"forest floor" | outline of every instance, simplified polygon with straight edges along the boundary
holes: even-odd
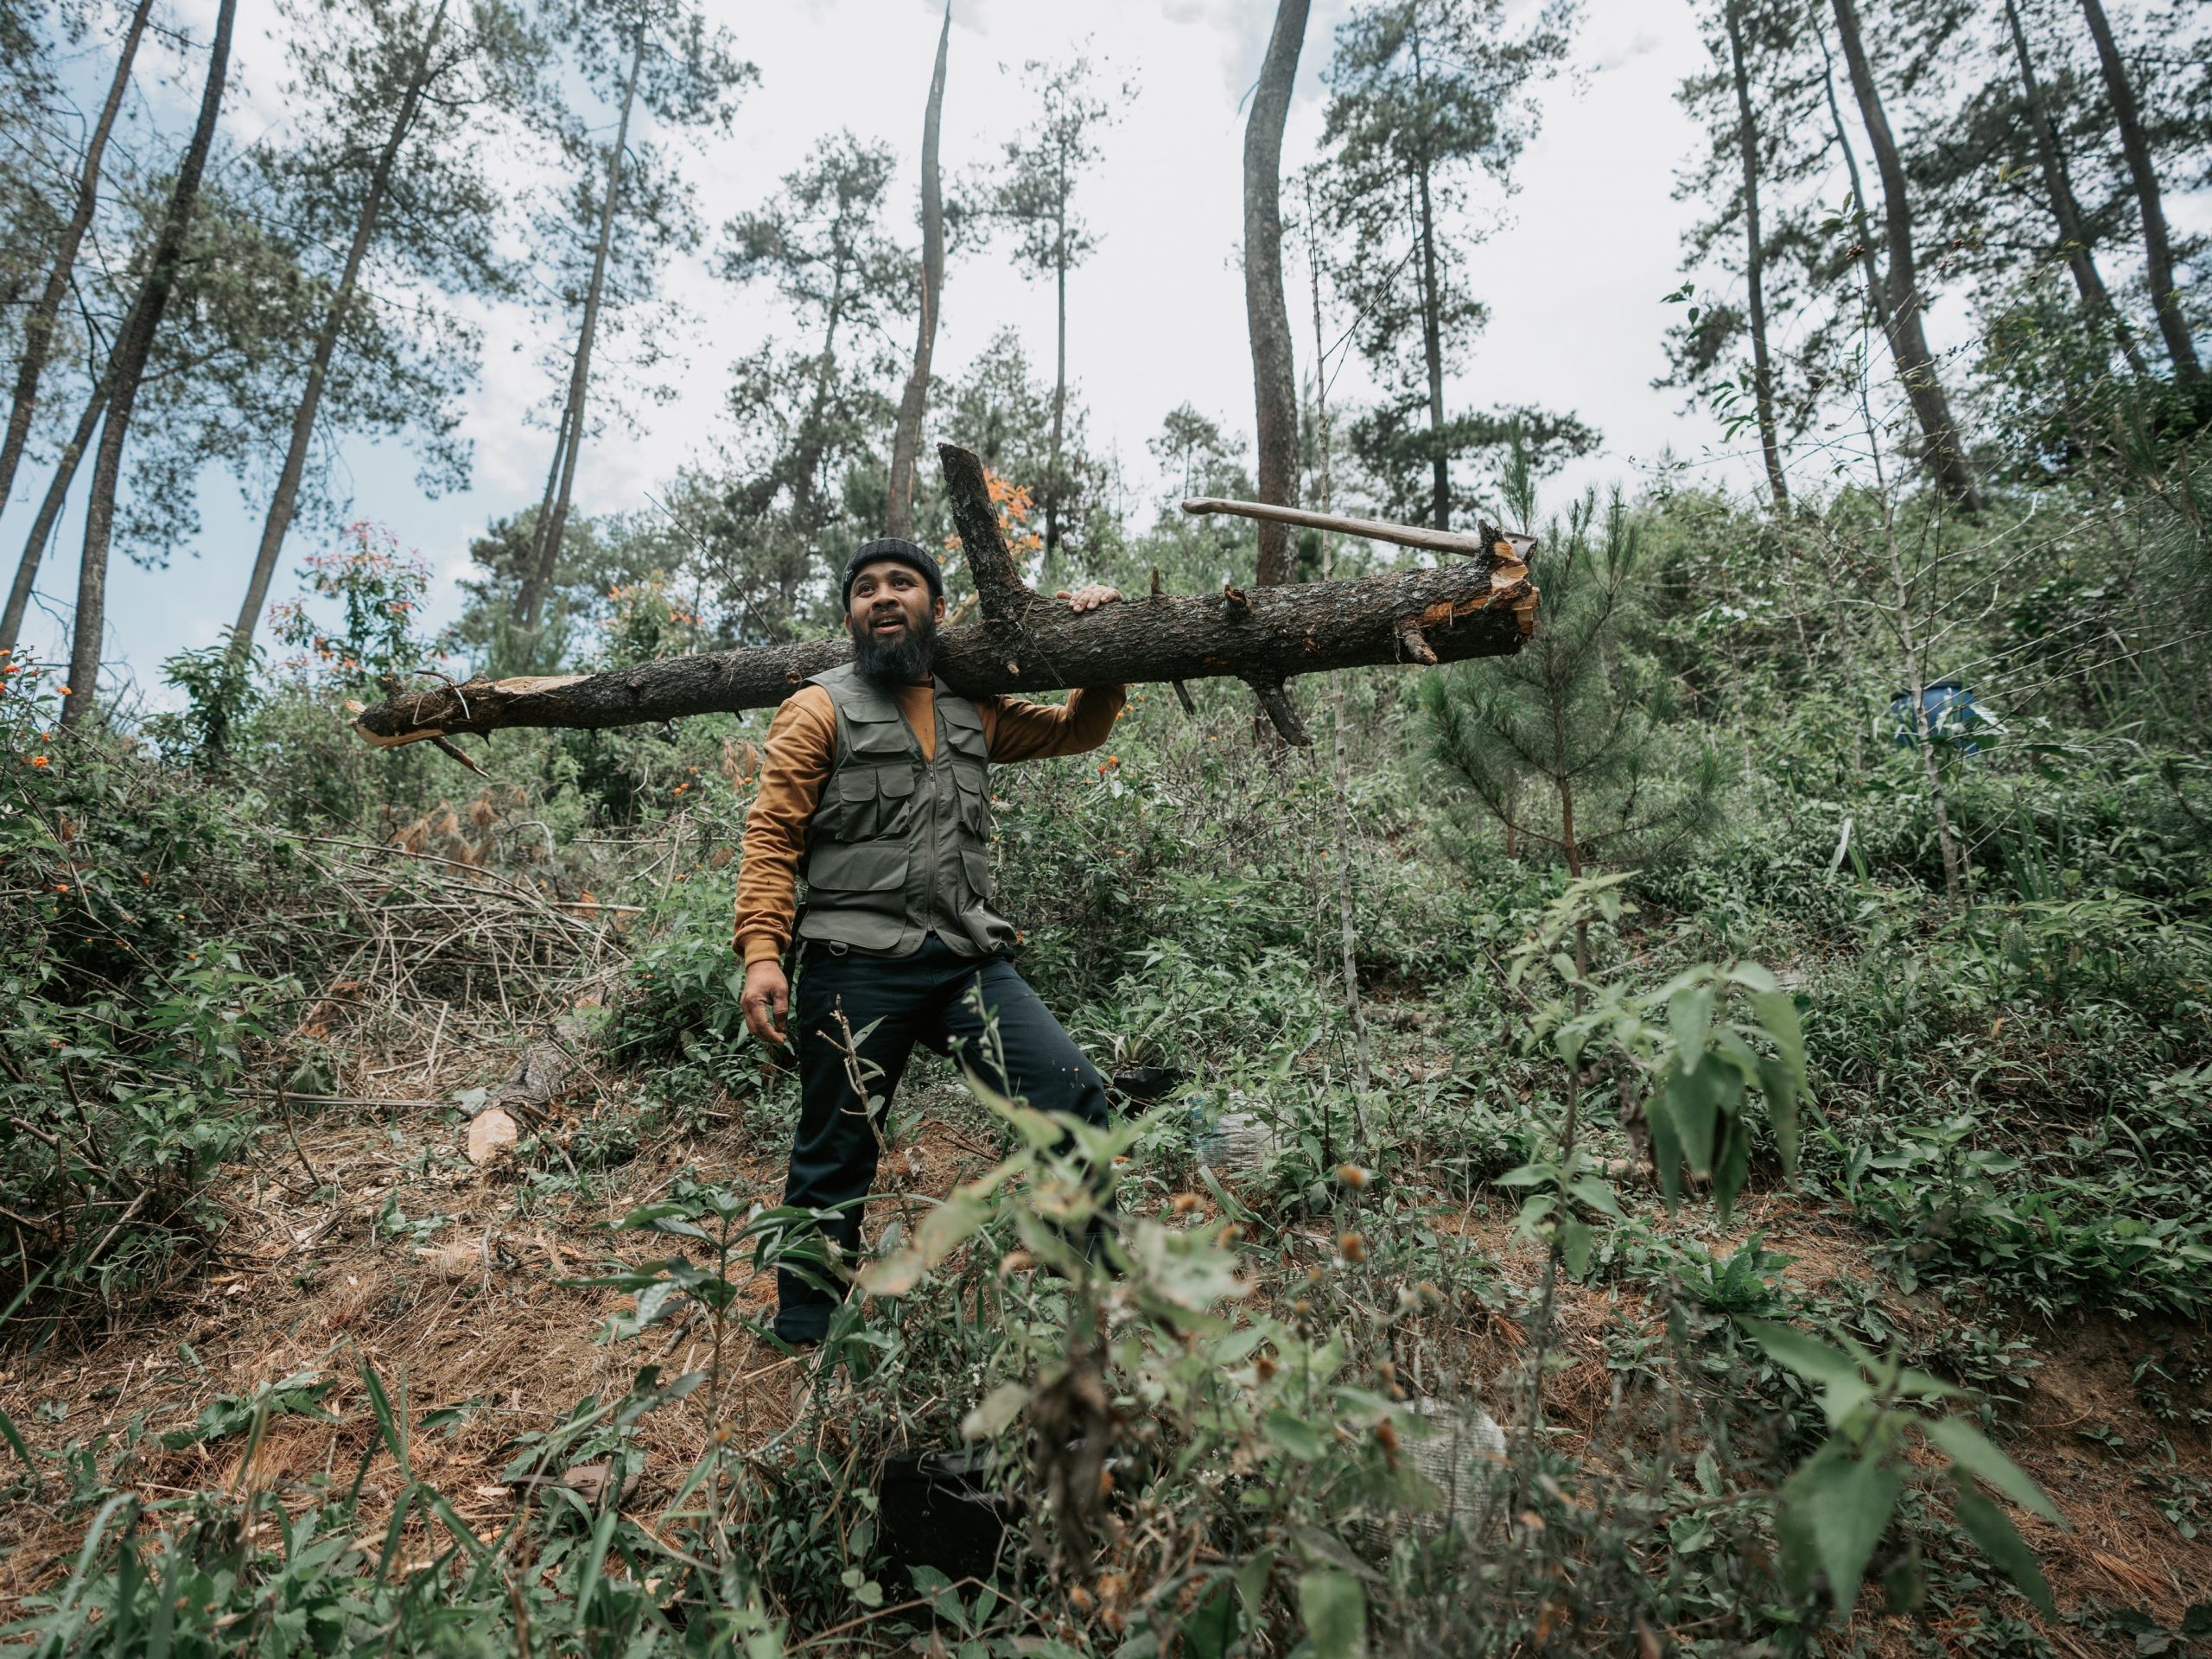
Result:
[[[707,1365],[713,1338],[702,1318],[616,1345],[600,1334],[629,1296],[580,1281],[666,1252],[666,1241],[612,1226],[685,1173],[778,1199],[781,1160],[730,1134],[670,1137],[585,1179],[546,1150],[623,1108],[632,1080],[597,1076],[557,1106],[529,1164],[472,1165],[454,1092],[498,1080],[508,1057],[481,1045],[448,1044],[444,1063],[432,1052],[353,1072],[365,1091],[380,1074],[410,1078],[415,1106],[333,1112],[268,1136],[213,1189],[225,1217],[218,1250],[195,1281],[111,1333],[7,1357],[0,1392],[35,1451],[108,1441],[136,1419],[137,1451],[109,1478],[150,1498],[274,1486],[361,1464],[377,1432],[359,1373],[365,1363],[420,1418],[442,1410],[414,1440],[415,1469],[488,1536],[525,1497],[502,1475],[518,1436],[546,1428],[587,1395],[619,1395],[644,1363],[677,1372]],[[2145,1607],[2169,1625],[2212,1584],[2212,1436],[2149,1419],[2130,1374],[2145,1325],[2093,1317],[2021,1334],[2034,1357],[2011,1379],[2007,1446],[2066,1515],[2068,1531],[2018,1515],[2064,1608],[2091,1597]],[[648,1468],[620,1501],[633,1516],[656,1514],[718,1429],[758,1448],[795,1433],[836,1438],[835,1402],[814,1399],[809,1367],[733,1324],[716,1389],[642,1425]],[[1807,1294],[1882,1281],[1849,1215],[1783,1189],[1750,1192],[1726,1228],[1696,1206],[1671,1220],[1647,1187],[1631,1198],[1656,1233],[1719,1255],[1752,1237],[1788,1260],[1778,1276]],[[1630,1332],[1662,1332],[1663,1313],[1633,1288],[1560,1284],[1560,1357],[1547,1382],[1546,1420],[1595,1457],[1617,1398],[1605,1344]],[[885,1156],[878,1190],[940,1198],[995,1161],[996,1126],[934,1062],[900,1103],[913,1130]],[[0,1611],[66,1573],[85,1529],[82,1511],[32,1500],[0,1510]],[[169,1448],[159,1439],[279,1381],[305,1375],[329,1384],[315,1411],[273,1417],[248,1466],[243,1435]],[[1542,1274],[1542,1255],[1514,1236],[1512,1195],[1487,1187],[1469,1205],[1426,1218],[1528,1291]],[[1446,1311],[1466,1376],[1504,1376],[1527,1338],[1515,1320],[1485,1309]],[[1332,1241],[1290,1228],[1256,1277],[1256,1294],[1285,1300]],[[1883,1312],[1901,1331],[1948,1318],[1936,1298],[1889,1291]],[[1874,1650],[1903,1650],[1907,1620],[1872,1611],[1862,1604],[1858,1635]],[[389,1506],[398,1474],[387,1461],[372,1467],[361,1513]],[[744,1313],[765,1319],[774,1308],[772,1276],[746,1284]],[[1387,1060],[1417,1077],[1436,1062],[1414,1040]],[[2194,1538],[2159,1510],[2161,1491],[2202,1519]],[[2088,1652],[2069,1630],[2045,1625],[2059,1651]],[[1522,1402],[1500,1395],[1489,1408],[1510,1427]],[[2152,1471],[2145,1448],[2170,1443],[2175,1461]],[[1208,1198],[1184,1222],[1217,1220]],[[589,1496],[594,1468],[566,1476]]]

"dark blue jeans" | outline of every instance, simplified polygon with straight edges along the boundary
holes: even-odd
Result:
[[[879,1165],[878,1129],[848,1072],[838,1010],[855,1038],[874,1023],[858,1046],[859,1057],[881,1070],[864,1085],[888,1107],[917,1040],[942,1051],[957,1042],[961,1061],[986,1084],[1042,1111],[1066,1114],[1102,1127],[1109,1118],[1104,1080],[1006,957],[961,956],[931,934],[912,956],[889,958],[811,941],[804,945],[794,990],[792,1035],[801,1071],[801,1108],[784,1199],[790,1205],[819,1210],[844,1205],[822,1229],[851,1259],[860,1248],[861,1205]],[[794,1271],[779,1271],[776,1334],[788,1341],[819,1341],[839,1299]],[[995,1018],[1004,1074],[983,1043],[984,1026],[967,995],[980,980],[984,1005]]]

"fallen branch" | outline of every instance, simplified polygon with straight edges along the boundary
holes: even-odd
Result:
[[[1137,596],[1081,614],[1021,583],[988,499],[980,460],[954,445],[939,446],[952,513],[977,589],[982,621],[938,635],[937,671],[951,689],[970,697],[1116,683],[1235,677],[1251,684],[1288,742],[1306,741],[1282,688],[1292,676],[1347,666],[1438,663],[1514,652],[1534,627],[1537,599],[1523,556],[1529,543],[1484,528],[1474,537],[1359,520],[1328,519],[1330,527],[1462,556],[1440,567],[1344,581],[1224,591],[1217,596]],[[667,658],[608,672],[443,683],[395,695],[359,713],[355,725],[367,742],[383,747],[514,728],[602,728],[779,704],[805,678],[849,659],[850,643],[843,639]],[[1258,504],[1193,500],[1185,510],[1274,518],[1294,512]]]

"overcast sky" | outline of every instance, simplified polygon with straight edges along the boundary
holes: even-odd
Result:
[[[1071,372],[1090,410],[1094,443],[1118,449],[1135,480],[1153,477],[1144,442],[1184,400],[1249,435],[1252,399],[1239,268],[1242,104],[1255,77],[1274,8],[1271,0],[957,0],[945,109],[945,173],[990,160],[1027,111],[1014,76],[1021,60],[1088,48],[1141,88],[1078,198],[1102,244],[1070,280]],[[1524,402],[1575,410],[1604,433],[1605,448],[1553,487],[1618,480],[1630,486],[1664,450],[1740,481],[1742,459],[1713,457],[1718,427],[1655,389],[1686,208],[1670,197],[1675,171],[1696,140],[1673,94],[1704,57],[1686,0],[1589,0],[1575,42],[1576,76],[1541,89],[1542,134],[1523,156],[1512,200],[1476,194],[1498,227],[1479,251],[1472,285],[1492,314],[1454,397],[1473,405]],[[730,137],[688,158],[701,216],[711,226],[762,200],[823,132],[843,126],[893,145],[912,179],[938,14],[933,0],[807,0],[772,7],[712,3],[760,73]],[[474,442],[474,483],[467,493],[425,500],[401,446],[355,443],[345,454],[359,516],[387,525],[439,571],[432,621],[450,617],[469,537],[489,519],[537,501],[550,454],[551,433],[522,417],[547,397],[542,324],[495,315],[463,431]],[[780,326],[770,293],[737,291],[708,276],[702,257],[670,272],[670,289],[690,313],[677,397],[639,410],[639,433],[612,428],[580,458],[575,502],[583,513],[632,509],[721,428],[728,365]],[[210,476],[200,490],[204,529],[194,554],[155,574],[118,563],[110,602],[109,658],[149,692],[163,656],[215,641],[234,616],[264,503],[242,504],[229,480]],[[1052,358],[1052,294],[986,253],[958,259],[949,271],[936,367],[956,375],[1000,327],[1018,327],[1037,364]],[[1319,79],[1345,0],[1316,0],[1285,145],[1286,175],[1313,156],[1324,99]],[[261,3],[247,0],[240,18],[245,98],[226,114],[245,135],[270,118],[281,66]],[[27,642],[58,655],[82,524],[80,505],[60,531]],[[1313,354],[1303,261],[1288,270],[1300,372]],[[297,565],[321,539],[296,530],[273,597],[296,592]],[[20,545],[33,476],[0,523],[0,545]],[[1338,397],[1358,390],[1356,364],[1337,382]]]

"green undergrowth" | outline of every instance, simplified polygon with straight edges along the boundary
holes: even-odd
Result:
[[[2006,1458],[2056,1330],[2109,1328],[2129,1355],[2130,1423],[2103,1427],[2176,1535],[2212,1519],[2192,1449],[2212,1421],[2212,1370],[2194,1332],[2212,1295],[2212,789],[2185,726],[2143,704],[2015,710],[2003,739],[1938,763],[1967,871],[1951,901],[1919,754],[1834,685],[1793,676],[1774,630],[1681,615],[1660,596],[1621,647],[1681,671],[1725,648],[1738,674],[1658,710],[1715,791],[1704,832],[1581,879],[1485,822],[1435,767],[1407,675],[1346,675],[1348,836],[1338,840],[1326,685],[1300,682],[1316,752],[1254,742],[1241,688],[1198,684],[1198,717],[1145,689],[1096,755],[998,773],[996,864],[1027,976],[1105,1070],[1166,1068],[1178,1081],[1090,1154],[1123,1162],[1104,1262],[1068,1254],[1098,1197],[1018,1109],[933,1088],[925,1109],[1009,1161],[942,1203],[906,1194],[872,1211],[871,1299],[849,1303],[793,1430],[765,1445],[711,1439],[731,1351],[760,1338],[741,1287],[779,1262],[826,1273],[775,1196],[726,1172],[776,1165],[797,1109],[789,1068],[742,1037],[730,918],[763,715],[632,733],[501,735],[473,779],[423,747],[374,756],[345,733],[340,686],[264,681],[223,717],[65,741],[47,737],[52,700],[10,693],[0,852],[9,934],[0,1191],[8,1363],[21,1376],[194,1289],[223,1243],[225,1172],[288,1164],[286,1107],[344,1113],[362,1053],[418,1053],[434,1003],[498,1067],[556,1018],[586,1043],[610,1097],[524,1144],[517,1213],[556,1228],[626,1203],[615,1344],[636,1383],[528,1429],[502,1452],[512,1517],[474,1529],[410,1461],[450,1420],[345,1355],[180,1419],[79,1429],[8,1407],[10,1494],[70,1531],[15,1634],[55,1652],[531,1651],[765,1654],[803,1647],[1121,1656],[1528,1650],[1847,1653],[1882,1609],[1923,1649],[2016,1654],[2049,1639],[2036,1555],[2071,1548]],[[877,1483],[887,1458],[963,1447],[1017,1516],[989,1582],[946,1584],[900,1567]],[[136,1478],[168,1436],[237,1452],[276,1417],[321,1412],[345,1448],[326,1477],[180,1495]],[[1481,1521],[1421,1470],[1423,1433],[1474,1408],[1505,1426],[1506,1457],[1480,1471]],[[2076,1596],[2059,1613],[2086,1639],[2183,1638],[2166,1615]],[[714,1447],[695,1468],[652,1467],[639,1434],[691,1413]],[[640,1475],[626,1503],[559,1484],[580,1464]],[[712,1332],[701,1370],[664,1370],[665,1326]],[[1216,1167],[1230,1114],[1257,1141],[1243,1166]],[[1349,907],[1362,1018],[1350,1012],[1340,942]]]

